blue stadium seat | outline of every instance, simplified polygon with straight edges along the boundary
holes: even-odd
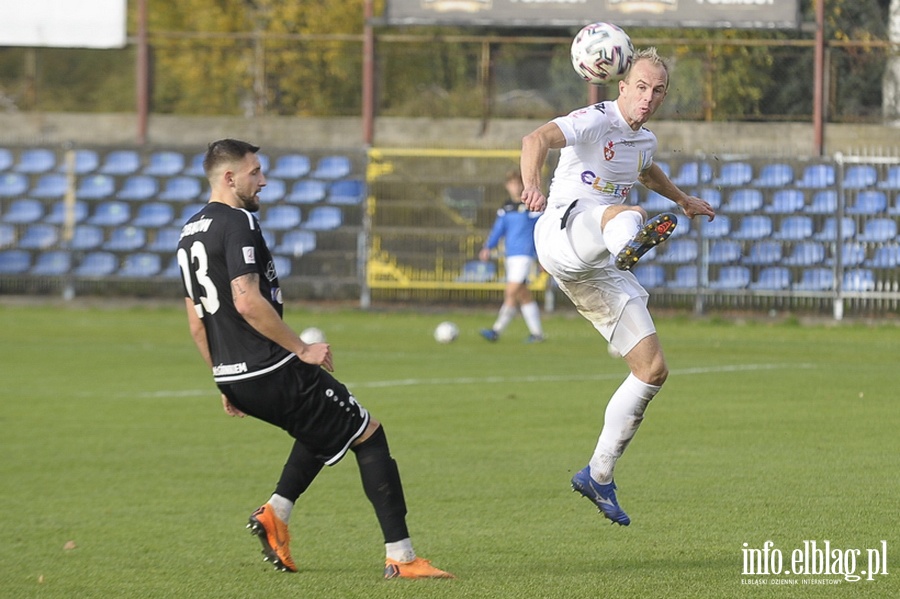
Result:
[[[47,149],[37,148],[24,150],[20,153],[18,162],[13,168],[14,171],[21,173],[34,174],[48,172],[56,166],[56,156],[54,152]]]
[[[185,167],[185,158],[180,152],[172,151],[157,151],[150,154],[147,166],[143,169],[142,174],[155,177],[172,177],[182,172]]]
[[[470,260],[464,264],[461,273],[456,280],[458,282],[472,282],[476,283],[483,282],[487,282],[495,280],[497,275],[497,265],[492,261]]]
[[[656,192],[648,190],[646,196],[641,205],[649,214],[672,210],[674,206],[673,202]]]
[[[303,227],[310,230],[328,230],[338,228],[342,222],[342,215],[340,209],[335,206],[316,206],[310,210],[307,221],[304,223]]]
[[[811,203],[804,208],[804,212],[811,214],[833,214],[837,211],[838,201],[837,191],[831,189],[821,190],[814,193]]]
[[[759,274],[756,281],[750,283],[750,289],[762,291],[778,291],[790,289],[792,279],[790,271],[788,268],[777,266],[770,266],[762,269]]]
[[[75,158],[73,172],[77,175],[83,175],[92,173],[98,169],[100,165],[99,156],[97,152],[93,150],[83,149],[79,149],[74,151]],[[68,165],[66,160],[66,156],[63,156],[57,170],[62,173],[66,173],[68,169]]]
[[[753,177],[753,170],[751,165],[746,162],[739,161],[735,162],[727,162],[722,165],[718,176],[713,179],[712,183],[717,186],[730,187],[738,187],[749,184]]]
[[[51,251],[43,252],[38,255],[33,266],[30,271],[30,275],[41,276],[61,276],[68,273],[71,268],[72,263],[71,252],[63,250],[53,250]]]
[[[295,230],[286,232],[282,238],[281,242],[275,247],[274,252],[278,254],[297,257],[301,256],[315,250],[316,246],[316,236],[315,232],[306,230]]]
[[[781,220],[779,227],[773,238],[785,241],[797,241],[811,238],[814,230],[813,217],[800,215],[802,216],[789,216]]]
[[[0,148],[0,172],[6,171],[12,167],[14,163],[14,156],[11,150],[4,148]]]
[[[27,272],[31,266],[31,255],[28,251],[15,249],[0,252],[0,274],[21,274]]]
[[[889,241],[896,240],[898,231],[897,223],[894,219],[888,218],[874,218],[865,222],[863,230],[857,237],[858,241],[869,243],[884,243]]]
[[[829,291],[833,289],[834,285],[834,274],[831,268],[814,267],[803,270],[800,281],[794,284],[794,290],[807,291]]]
[[[777,241],[764,240],[756,242],[752,245],[743,260],[743,264],[757,266],[766,266],[778,264],[782,258],[783,244]]]
[[[875,215],[884,213],[887,209],[887,199],[886,195],[883,191],[875,190],[863,190],[857,194],[854,202],[847,207],[846,214],[855,215]]]
[[[331,186],[328,195],[328,203],[339,205],[356,205],[361,203],[365,197],[366,193],[366,186],[364,182],[358,179],[345,179],[334,182]]]
[[[713,176],[712,169],[708,163],[691,161],[682,164],[677,175],[671,180],[680,187],[686,187],[695,186],[710,182]]]
[[[784,163],[770,163],[761,167],[758,177],[751,182],[752,187],[765,188],[778,188],[786,186],[793,182],[794,176],[793,168],[790,164]]]
[[[772,234],[773,225],[770,217],[762,215],[750,215],[742,217],[738,229],[731,234],[732,239],[749,240],[755,240],[770,237]]]
[[[900,245],[892,244],[876,248],[872,258],[865,261],[864,265],[870,268],[885,269],[895,269],[900,267]]]
[[[168,264],[159,274],[160,277],[167,279],[181,279],[181,269],[177,259],[177,256],[173,256],[170,260]]]
[[[265,187],[258,193],[261,204],[274,204],[281,201],[285,197],[286,191],[286,185],[283,180],[275,178],[269,178]]]
[[[130,175],[135,173],[140,169],[141,163],[140,155],[135,150],[116,150],[107,154],[98,172],[102,174],[121,176]]]
[[[50,211],[43,221],[48,224],[60,225],[65,223],[67,207],[64,199],[54,203],[51,207]],[[86,202],[78,200],[73,204],[73,222],[76,224],[80,223],[86,219],[89,212],[88,205]]]
[[[140,205],[131,224],[136,227],[149,228],[159,228],[172,223],[175,216],[174,211],[171,205],[163,202],[148,202]]]
[[[146,243],[146,231],[140,227],[128,226],[116,227],[111,233],[107,242],[103,244],[102,249],[107,251],[120,252],[134,252],[142,248]]]
[[[87,224],[109,227],[119,226],[124,224],[131,219],[131,209],[129,204],[125,202],[117,200],[112,200],[99,203],[94,212],[87,220]]]
[[[327,191],[327,184],[321,181],[310,179],[302,179],[295,182],[290,192],[285,199],[288,203],[303,204],[308,204],[320,202],[325,199]]]
[[[205,157],[205,151],[192,156],[182,174],[189,177],[201,178],[205,178],[205,172],[203,168],[203,161]]]
[[[876,288],[876,283],[873,271],[867,269],[855,268],[844,273],[842,281],[842,290],[850,292],[861,292],[874,291]]]
[[[137,252],[125,256],[120,269],[116,274],[121,277],[130,278],[146,278],[153,277],[159,274],[161,270],[161,259],[158,254],[143,252]]]
[[[897,194],[892,205],[888,207],[887,214],[893,216],[900,216],[900,194]]]
[[[273,255],[273,262],[277,276],[282,280],[290,275],[292,270],[292,261],[289,257],[277,255]]]
[[[258,161],[259,159],[261,169],[264,174],[269,172],[270,162],[269,156],[259,151],[257,154]]]
[[[813,239],[820,241],[836,241],[838,238],[838,223],[841,227],[840,236],[842,240],[846,240],[855,237],[857,233],[856,223],[851,217],[845,217],[839,222],[836,217],[828,217],[821,230],[813,236]]]
[[[82,277],[103,277],[111,275],[118,269],[118,260],[115,255],[109,252],[101,251],[87,253],[78,265],[73,270],[73,274]]]
[[[662,170],[667,177],[671,177],[671,168],[668,162],[654,159],[654,163]]]
[[[104,240],[104,235],[103,231],[100,227],[91,225],[77,225],[73,233],[73,237],[70,243],[70,248],[77,250],[92,250],[100,247]]]
[[[29,224],[39,221],[44,215],[44,205],[41,201],[31,198],[22,198],[11,201],[9,208],[4,214],[2,220],[7,223],[16,224]]]
[[[188,202],[196,200],[202,192],[202,188],[200,180],[191,176],[177,176],[166,180],[164,187],[158,196],[158,200],[170,202]]]
[[[16,243],[16,229],[14,225],[3,223],[0,226],[0,249],[11,247]]]
[[[667,243],[661,246],[662,250],[657,258],[657,262],[664,264],[683,264],[695,262],[698,256],[698,243],[695,239],[685,238],[680,239],[672,239]]]
[[[110,198],[115,192],[115,181],[112,176],[103,174],[98,174],[82,178],[75,195],[80,199],[87,200],[100,200]]]
[[[777,214],[792,214],[803,210],[805,203],[805,196],[802,191],[795,189],[780,189],[775,191],[772,197],[772,203],[764,207],[764,211],[768,213]]]
[[[722,290],[729,289],[742,289],[747,287],[750,283],[751,277],[749,268],[741,266],[725,266],[720,269],[718,278],[710,282],[710,288]]]
[[[293,229],[299,226],[302,221],[302,215],[299,207],[288,204],[281,204],[267,207],[261,220],[260,224],[264,230],[273,231],[280,231]]]
[[[681,213],[676,214],[677,225],[673,233],[671,238],[676,239],[680,237],[684,237],[690,235],[692,230],[692,219]]]
[[[709,251],[708,262],[711,264],[725,264],[738,262],[742,256],[742,247],[740,242],[729,240],[720,239],[713,242]]]
[[[317,163],[315,171],[311,175],[312,178],[331,180],[339,179],[345,177],[351,173],[352,167],[351,161],[348,157],[341,155],[332,155],[320,158]]]
[[[0,176],[0,197],[14,197],[22,195],[29,189],[29,181],[26,175],[19,173],[6,173]]]
[[[829,164],[817,164],[811,165],[804,168],[801,179],[795,182],[796,187],[803,188],[829,188],[834,187],[836,181],[834,165]]]
[[[59,241],[58,228],[52,225],[42,224],[31,224],[25,230],[19,240],[18,245],[19,249],[47,249],[56,245]]]
[[[116,195],[117,199],[128,201],[142,202],[154,197],[159,192],[159,184],[157,178],[147,175],[132,175],[125,179],[123,186]]]
[[[151,242],[147,244],[145,249],[149,251],[165,253],[171,253],[175,251],[180,238],[181,226],[175,227],[174,226],[148,231],[153,237]]]
[[[665,270],[663,266],[655,264],[638,264],[632,271],[640,284],[647,289],[660,288],[666,285]]]
[[[752,213],[760,211],[763,205],[763,195],[761,191],[757,189],[747,188],[742,188],[731,192],[725,205],[721,207],[722,212],[733,213]]]
[[[851,268],[863,264],[866,258],[866,247],[862,244],[854,241],[845,243],[842,246],[841,260],[843,268]],[[834,265],[836,256],[832,256],[825,260],[825,265],[830,266]]]
[[[49,173],[40,176],[35,184],[31,189],[29,193],[32,197],[43,199],[58,199],[63,197],[66,193],[68,186],[67,176],[59,173]]]
[[[900,166],[890,166],[888,169],[884,179],[880,180],[876,185],[877,188],[884,190],[900,190]]]
[[[731,225],[730,218],[725,215],[717,215],[714,220],[710,221],[704,218],[699,219],[700,224],[701,236],[707,239],[718,239],[726,236],[730,233]]]
[[[300,178],[305,176],[310,172],[311,166],[310,160],[308,156],[300,154],[286,154],[276,158],[273,169],[265,175],[273,177],[291,180]]]
[[[878,180],[877,169],[871,165],[850,165],[845,171],[842,183],[843,189],[862,189],[874,186]]]
[[[813,266],[822,263],[825,258],[825,249],[823,244],[812,241],[805,241],[795,245],[792,249],[791,254],[782,260],[782,264],[788,266]]]
[[[676,268],[673,278],[667,282],[666,287],[674,289],[690,289],[698,287],[698,269],[696,265],[685,265]]]

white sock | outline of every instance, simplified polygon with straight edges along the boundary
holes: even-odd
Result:
[[[644,413],[650,401],[660,391],[660,386],[648,385],[630,373],[610,399],[605,412],[604,424],[592,457],[589,464],[592,478],[599,483],[606,484],[612,481],[614,468],[617,460],[623,453],[634,436],[643,419]]]
[[[277,494],[273,494],[267,504],[271,505],[275,513],[283,522],[287,524],[289,520],[294,503],[291,501]]]
[[[512,320],[515,316],[517,311],[515,306],[510,306],[504,303],[499,310],[498,317],[492,328],[496,333],[501,333]]]
[[[409,537],[400,541],[388,543],[385,543],[386,557],[401,563],[407,563],[416,559],[416,555]]]
[[[527,327],[532,335],[541,336],[543,335],[539,307],[536,301],[533,301],[520,307],[521,311]]]
[[[603,238],[606,246],[612,256],[616,256],[625,247],[627,243],[633,239],[644,223],[642,215],[638,211],[632,210],[625,210],[620,213],[607,222],[606,226],[603,230]]]

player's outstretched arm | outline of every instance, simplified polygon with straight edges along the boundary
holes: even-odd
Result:
[[[702,199],[685,193],[672,182],[659,166],[653,163],[650,167],[641,173],[639,177],[640,182],[647,188],[660,194],[678,204],[689,218],[701,215],[707,216],[711,222],[715,216],[715,211],[709,203]]]
[[[546,199],[541,189],[541,171],[546,161],[550,149],[558,149],[564,147],[566,143],[565,137],[557,124],[551,122],[543,125],[523,138],[520,160],[520,169],[524,188],[522,193],[521,200],[530,211],[537,212],[543,211],[546,207]]]

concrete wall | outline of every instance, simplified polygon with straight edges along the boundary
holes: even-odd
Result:
[[[305,119],[286,117],[241,118],[237,117],[179,117],[160,115],[151,117],[148,124],[148,146],[197,147],[200,152],[210,140],[226,137],[242,138],[271,149],[302,148],[348,149],[363,146],[361,118]],[[781,157],[816,157],[812,124],[800,123],[711,123],[658,121],[649,125],[659,138],[661,152],[704,153],[717,156],[746,155]],[[400,147],[519,149],[522,135],[541,125],[543,121],[504,119],[490,120],[485,126],[479,119],[454,119],[450,120],[381,118],[376,121],[375,146]],[[78,114],[3,113],[0,117],[0,142],[8,145],[59,144],[70,142],[83,146],[135,146],[138,138],[138,120],[134,114]],[[898,126],[831,124],[825,128],[825,155],[839,151],[848,154],[900,155],[900,130]]]

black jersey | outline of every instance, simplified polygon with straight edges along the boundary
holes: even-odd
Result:
[[[273,260],[255,216],[248,211],[217,202],[210,202],[183,226],[177,250],[178,262],[181,268],[185,296],[191,299],[205,326],[208,344],[213,364],[213,375],[217,384],[245,380],[268,373],[295,358],[293,354],[256,331],[237,311],[232,298],[231,281],[236,277],[254,272],[259,274],[260,292],[282,316],[283,301]]]

